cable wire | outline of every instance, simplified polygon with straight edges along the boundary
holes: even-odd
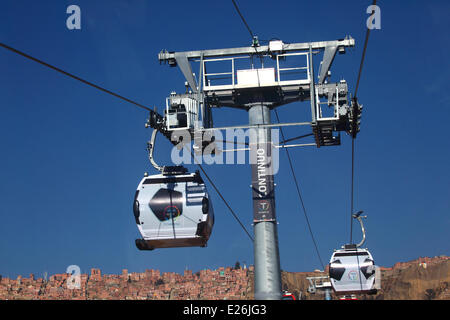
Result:
[[[351,201],[350,224],[350,244],[352,244],[353,223],[354,197],[354,168],[355,146],[355,135],[352,138],[351,173]],[[364,46],[359,69],[358,74],[357,81],[354,94],[354,99],[353,103],[356,103],[357,95],[359,87],[362,72],[369,39],[371,29],[367,28]],[[376,5],[377,1],[378,0],[374,0],[372,5]],[[352,120],[357,121],[357,118]]]
[[[355,140],[356,139],[352,138],[352,142],[351,161],[351,212],[350,217],[351,221],[350,226],[350,242],[348,243],[352,244],[353,224],[354,201],[354,157],[355,151],[354,153],[355,144]]]
[[[240,225],[244,231],[248,236],[251,240],[253,243],[254,239],[250,234],[241,221],[219,190],[206,172],[203,167],[198,161],[191,149],[189,147],[189,151],[196,164],[200,169],[203,173],[216,192],[225,204],[235,219]]]
[[[245,19],[241,13],[235,1],[233,0],[232,1],[232,2],[237,12],[241,18],[241,19],[245,25],[250,34],[253,40],[254,36],[254,35],[252,31],[247,23]]]
[[[23,52],[9,46],[3,43],[0,43],[0,46],[6,49],[22,56],[26,58],[56,71],[90,86],[102,91],[115,97],[125,101],[145,110],[150,111],[150,113],[155,112],[148,107],[127,98],[95,84],[63,70],[50,64],[36,58]]]
[[[357,94],[359,87],[360,80],[363,68],[363,66],[365,58],[368,42],[371,29],[369,28],[367,28],[364,46],[362,56],[359,70],[358,74],[357,83],[355,88],[354,97],[357,97]],[[373,5],[376,5],[377,0],[373,0]]]
[[[285,148],[286,153],[294,181],[303,211],[308,228],[310,234],[314,245],[315,249],[317,255],[323,270],[325,269],[318,247],[317,242],[316,242],[308,216],[301,193],[298,181],[297,180],[290,155],[288,150],[289,149]],[[280,123],[280,120],[277,112],[274,108],[274,112],[276,116],[278,123]],[[280,128],[280,132],[283,140],[285,140],[284,135],[282,128]]]

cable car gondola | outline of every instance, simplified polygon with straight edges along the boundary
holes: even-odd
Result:
[[[379,281],[374,260],[368,249],[359,248],[365,242],[365,231],[360,214],[361,216],[362,210],[353,216],[353,218],[358,219],[361,225],[363,236],[362,241],[358,244],[350,244],[346,245],[341,249],[335,250],[330,260],[329,267],[329,275],[332,287],[337,294],[343,294],[362,293],[375,294],[379,288]]]
[[[188,174],[186,168],[178,166],[172,167],[159,167],[153,160],[152,152],[156,134],[155,132],[152,137],[152,142],[149,146],[149,156],[151,163],[162,173],[157,175],[145,176],[138,185],[134,200],[133,209],[135,220],[142,238],[135,241],[138,250],[152,250],[156,248],[189,247],[193,246],[205,247],[211,234],[214,222],[214,213],[205,184],[198,171]]]
[[[356,245],[345,245],[343,249],[335,250],[330,260],[329,270],[329,274],[332,286],[334,290],[337,294],[362,293],[376,293],[375,284],[375,267],[373,257],[367,249],[357,248]]]

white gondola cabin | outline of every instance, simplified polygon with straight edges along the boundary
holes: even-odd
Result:
[[[141,250],[152,250],[156,248],[187,247],[196,246],[205,247],[211,234],[214,222],[213,208],[204,183],[198,172],[187,174],[161,174],[144,177],[137,188],[133,207],[134,217],[142,238],[136,240],[136,247]]]
[[[372,256],[367,249],[358,248],[357,245],[351,244],[353,245],[345,245],[343,249],[335,250],[330,260],[329,269],[329,275],[332,287],[337,294],[365,293],[374,294],[377,292],[376,271],[376,267]]]

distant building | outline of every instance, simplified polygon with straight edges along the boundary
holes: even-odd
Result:
[[[92,268],[91,271],[90,279],[92,280],[99,281],[101,280],[101,273],[100,269],[94,268]]]

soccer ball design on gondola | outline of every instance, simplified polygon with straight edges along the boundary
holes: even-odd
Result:
[[[356,245],[345,245],[343,249],[335,250],[330,260],[329,269],[329,274],[332,287],[337,294],[364,293],[374,294],[377,292],[376,281],[376,267],[372,256],[367,249],[358,248]]]
[[[137,188],[133,208],[135,220],[142,238],[136,240],[136,247],[141,250],[152,250],[156,248],[187,247],[196,246],[205,247],[211,234],[214,222],[214,212],[206,187],[198,171],[190,174],[166,173],[144,177]]]

